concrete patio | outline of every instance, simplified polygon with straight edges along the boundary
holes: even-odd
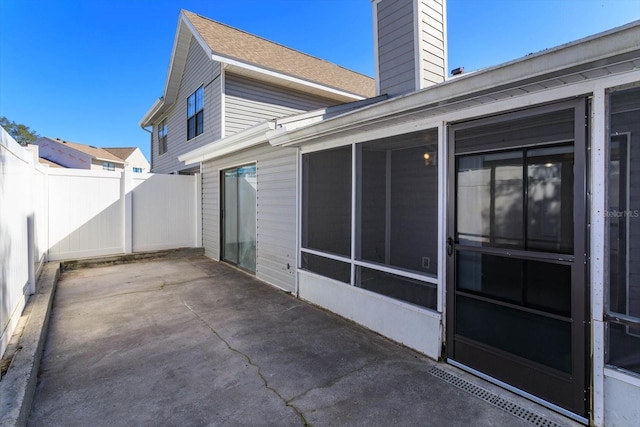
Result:
[[[227,265],[197,255],[65,271],[58,282],[28,425],[67,426],[173,425],[368,426],[410,425],[437,426],[525,426],[533,424],[429,373],[434,366],[537,416],[548,425],[575,425],[564,418],[450,366],[437,363],[346,320],[308,304]]]

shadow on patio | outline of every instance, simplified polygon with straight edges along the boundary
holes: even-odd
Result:
[[[341,318],[306,303],[230,267],[200,256],[65,271],[58,284],[29,425],[261,425],[296,426],[357,425],[510,426],[531,424],[428,373],[437,363]],[[563,419],[445,365],[438,365],[445,370],[549,417],[549,425],[564,424]]]

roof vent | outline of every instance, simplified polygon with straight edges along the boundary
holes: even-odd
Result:
[[[459,67],[452,70],[451,73],[452,76],[456,76],[460,75],[464,73],[464,67]]]

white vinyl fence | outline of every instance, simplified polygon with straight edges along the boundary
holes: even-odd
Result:
[[[127,171],[121,173],[70,169],[49,169],[49,260],[57,260],[184,247],[201,247],[198,214],[200,210],[199,176],[146,174],[140,174]]]
[[[35,278],[46,255],[47,246],[46,242],[47,232],[46,168],[39,165],[33,151],[23,148],[0,127],[0,357],[4,352],[23,310],[29,296],[35,292]]]
[[[201,191],[200,176],[140,174],[129,171],[117,172],[49,168],[38,163],[37,147],[25,148],[16,143],[6,131],[0,128],[0,358],[4,352],[29,296],[35,292],[35,280],[41,267],[46,260],[61,260],[175,248],[201,246]]]

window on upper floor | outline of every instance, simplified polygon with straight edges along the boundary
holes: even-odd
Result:
[[[187,104],[187,139],[189,140],[203,133],[204,99],[204,89],[201,85],[193,94],[188,97]]]
[[[164,119],[159,125],[157,129],[158,134],[159,150],[159,154],[164,154],[167,150],[167,126],[166,119]]]
[[[143,172],[143,168],[138,167],[134,167],[132,168],[134,173],[141,173]]]
[[[115,169],[115,164],[111,162],[103,162],[102,165],[103,170],[114,171]]]

